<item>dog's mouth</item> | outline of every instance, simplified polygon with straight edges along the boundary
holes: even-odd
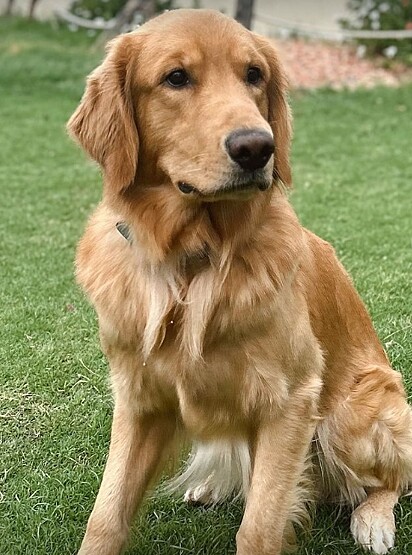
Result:
[[[192,184],[184,181],[178,181],[177,186],[180,192],[189,197],[198,198],[202,200],[211,202],[223,199],[231,198],[242,199],[250,198],[256,191],[266,191],[271,185],[272,181],[261,176],[257,176],[254,178],[243,179],[239,178],[226,183],[210,191],[202,191]]]

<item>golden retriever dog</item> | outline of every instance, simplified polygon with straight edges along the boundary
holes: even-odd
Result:
[[[104,196],[88,225],[77,252],[77,277],[98,313],[102,349],[109,360],[115,405],[109,454],[101,485],[80,550],[81,555],[116,555],[124,549],[133,515],[171,450],[185,436],[194,442],[189,464],[177,481],[187,500],[212,504],[241,491],[245,497],[244,515],[236,539],[238,555],[277,555],[294,544],[294,524],[309,496],[303,482],[312,481],[319,496],[352,505],[351,530],[356,542],[380,555],[394,546],[394,505],[412,482],[412,418],[399,373],[393,370],[372,326],[366,310],[331,246],[301,226],[284,193],[292,178],[288,160],[291,130],[284,75],[272,44],[224,15],[209,10],[178,10],[164,14],[111,42],[104,62],[90,75],[82,101],[67,125],[71,134],[104,171]]]

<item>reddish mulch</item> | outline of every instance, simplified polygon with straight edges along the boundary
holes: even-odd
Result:
[[[412,80],[412,69],[397,63],[391,63],[391,69],[382,67],[383,59],[375,60],[357,57],[356,48],[352,46],[313,41],[295,40],[277,40],[275,43],[281,59],[288,75],[292,88],[303,88],[308,89],[327,86],[336,89],[346,88],[351,89],[359,87],[370,88],[377,85],[396,86],[406,81]]]

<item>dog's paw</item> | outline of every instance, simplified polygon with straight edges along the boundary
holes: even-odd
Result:
[[[352,514],[350,528],[355,541],[363,547],[379,555],[387,553],[390,549],[394,547],[395,535],[395,520],[392,511],[381,513],[366,502],[356,508]]]
[[[184,497],[184,501],[189,504],[196,505],[214,505],[219,501],[218,497],[215,493],[211,487],[210,483],[207,480],[205,483],[198,486],[194,488],[190,488],[185,492]]]

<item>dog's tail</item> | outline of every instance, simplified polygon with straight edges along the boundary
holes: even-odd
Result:
[[[243,440],[217,440],[208,442],[198,442],[193,445],[192,451],[186,464],[181,472],[164,486],[164,491],[168,493],[182,493],[186,502],[207,505],[213,505],[234,498],[246,498],[249,490],[252,469],[251,456],[248,443]],[[308,453],[304,471],[292,494],[290,505],[289,522],[304,528],[309,526],[311,518],[307,505],[313,500],[314,494],[313,489],[311,453]]]
[[[246,497],[249,487],[251,471],[251,459],[248,445],[246,441],[215,440],[208,442],[195,442],[188,460],[181,472],[174,478],[166,483],[165,491],[169,493],[184,492],[185,501],[208,505],[215,504],[234,497]]]

